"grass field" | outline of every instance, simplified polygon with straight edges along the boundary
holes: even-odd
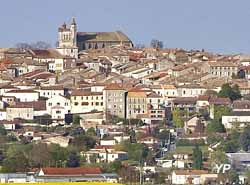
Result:
[[[8,185],[120,185],[122,184],[115,183],[99,182],[54,182],[52,183],[8,183]]]

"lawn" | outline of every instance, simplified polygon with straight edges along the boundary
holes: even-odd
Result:
[[[187,153],[185,152],[192,154],[193,150],[193,148],[196,146],[179,146],[177,147],[176,148],[175,153]],[[200,146],[201,149],[203,153],[206,153],[208,151],[208,147],[206,146]]]
[[[8,183],[8,185],[39,185],[37,184],[42,185],[120,185],[122,184],[115,183],[99,182],[54,182],[50,183]]]

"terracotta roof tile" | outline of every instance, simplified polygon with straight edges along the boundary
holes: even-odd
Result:
[[[42,172],[43,171],[45,175],[77,175],[94,174],[101,174],[101,169],[97,167],[85,167],[69,168],[57,168],[49,167],[47,168],[42,168]]]

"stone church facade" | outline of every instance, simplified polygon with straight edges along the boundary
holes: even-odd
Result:
[[[75,19],[73,18],[71,23],[68,27],[65,23],[58,29],[58,45],[57,50],[62,54],[65,56],[68,56],[77,58],[78,52],[84,50],[91,49],[95,49],[106,48],[118,45],[123,45],[129,47],[133,47],[133,44],[131,40],[124,33],[120,31],[110,32],[77,32],[77,25]]]

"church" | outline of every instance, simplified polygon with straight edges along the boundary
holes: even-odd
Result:
[[[75,18],[73,18],[71,23],[68,27],[65,23],[63,25],[59,27],[58,32],[58,45],[57,50],[62,54],[66,56],[75,57],[77,58],[78,52],[83,50],[92,49],[108,48],[109,47],[119,45],[123,45],[129,47],[133,47],[133,44],[131,40],[124,33],[120,31],[110,32],[77,32],[77,26]]]

